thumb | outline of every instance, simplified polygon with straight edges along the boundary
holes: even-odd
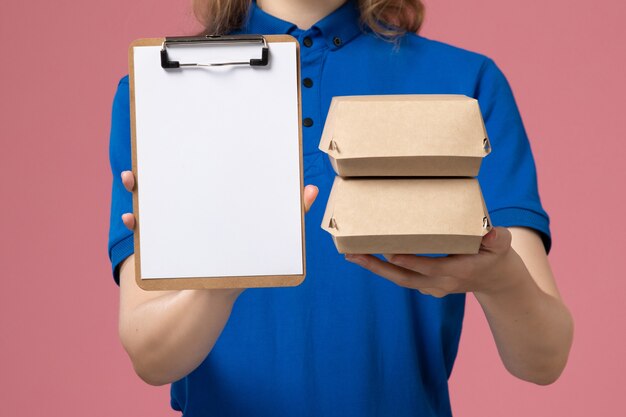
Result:
[[[319,190],[316,186],[312,185],[307,185],[304,189],[304,200],[305,212],[308,212],[311,206],[315,200],[319,192]]]
[[[512,237],[510,232],[507,228],[503,227],[493,227],[483,238],[481,242],[481,249],[487,250],[491,252],[501,252],[506,250],[510,248],[511,242]]]

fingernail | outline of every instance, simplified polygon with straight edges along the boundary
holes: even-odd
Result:
[[[404,258],[400,256],[396,255],[394,255],[389,257],[389,262],[394,264],[397,265],[402,266],[404,263]]]
[[[358,255],[347,254],[346,256],[345,254],[345,259],[349,261],[357,264],[361,266],[364,266],[366,262],[364,258]]]

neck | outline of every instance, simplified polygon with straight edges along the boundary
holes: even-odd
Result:
[[[280,19],[290,22],[298,26],[298,28],[305,30],[344,4],[347,0],[257,0],[258,7],[265,12]]]

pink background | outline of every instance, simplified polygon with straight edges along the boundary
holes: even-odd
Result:
[[[106,252],[110,191],[108,140],[111,103],[117,80],[126,73],[126,47],[133,38],[191,33],[196,29],[187,0],[27,1],[3,0],[0,6],[0,45],[1,51],[0,128],[1,270],[0,314],[0,414],[32,416],[171,416],[168,387],[154,388],[143,383],[135,375],[117,337],[118,288],[113,284]],[[499,360],[484,317],[473,297],[468,297],[468,311],[458,361],[451,380],[453,408],[457,416],[622,416],[626,384],[624,306],[626,287],[623,265],[626,229],[624,218],[626,171],[622,165],[626,152],[626,53],[626,11],[623,1],[552,0],[544,2],[487,0],[455,1],[429,0],[424,35],[492,56],[509,78],[523,116],[537,162],[541,197],[552,219],[554,247],[550,257],[562,294],[575,316],[576,332],[570,363],[558,383],[540,388],[509,377]]]

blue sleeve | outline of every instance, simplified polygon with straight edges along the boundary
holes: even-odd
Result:
[[[115,281],[119,286],[119,264],[134,252],[133,233],[125,227],[121,219],[121,214],[133,212],[132,194],[125,189],[121,181],[121,171],[132,169],[132,164],[130,147],[131,143],[130,122],[130,105],[128,77],[126,76],[119,82],[113,102],[109,150],[109,155],[112,177],[111,207],[108,246],[108,252],[112,267],[112,273]]]
[[[478,177],[493,226],[518,226],[532,228],[540,234],[547,253],[551,247],[551,235],[548,215],[542,206],[538,190],[536,168],[529,141],[511,88],[504,74],[492,60],[487,58],[482,67],[475,95],[479,102],[484,119],[487,132],[493,150],[484,160]]]

